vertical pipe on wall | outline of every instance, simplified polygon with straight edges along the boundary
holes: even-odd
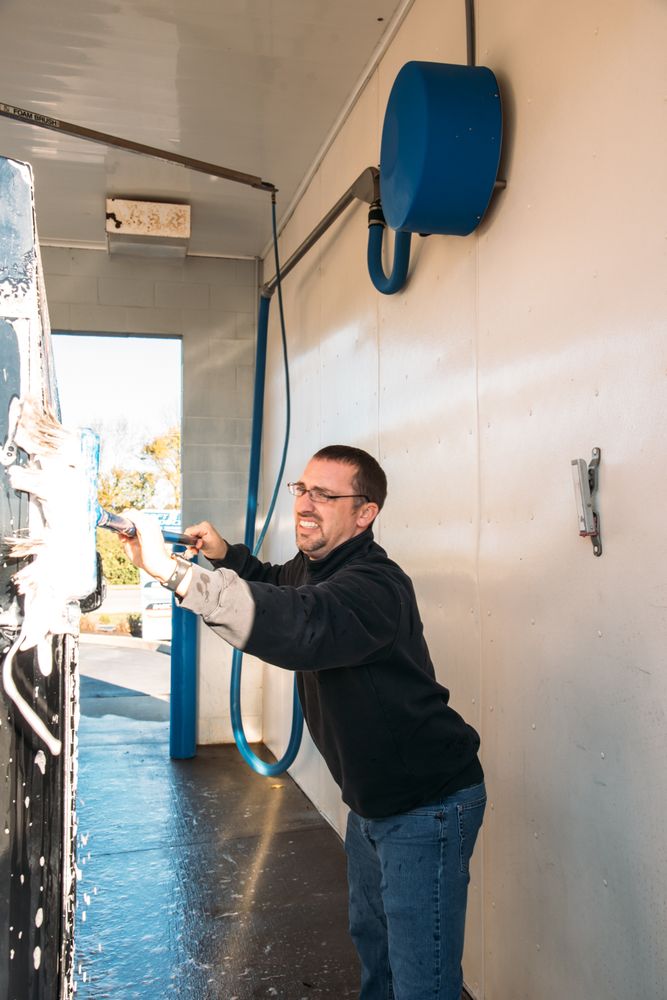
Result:
[[[171,681],[170,706],[170,756],[175,759],[187,759],[196,756],[197,676],[197,639],[198,617],[180,606],[179,602],[174,597],[172,604]]]
[[[475,27],[475,23],[474,0],[466,0],[466,28],[467,50],[467,66],[476,66],[476,50]]]

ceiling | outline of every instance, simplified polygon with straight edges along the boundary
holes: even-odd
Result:
[[[0,0],[0,102],[126,139],[256,175],[278,187],[278,217],[285,212],[385,35],[407,4],[401,0],[112,0]],[[251,256],[261,255],[271,235],[269,194],[154,159],[0,117],[0,154],[29,162],[34,169],[39,236],[42,243],[82,247],[105,247],[105,198],[113,197],[186,202],[192,206],[191,254]]]

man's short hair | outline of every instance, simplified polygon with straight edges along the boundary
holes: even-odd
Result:
[[[343,463],[354,467],[355,471],[352,482],[354,491],[367,497],[369,501],[376,503],[381,510],[387,496],[387,481],[385,473],[377,461],[364,450],[345,445],[329,445],[319,450],[312,458]]]

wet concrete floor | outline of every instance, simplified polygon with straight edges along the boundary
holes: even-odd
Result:
[[[345,858],[340,839],[287,775],[270,780],[253,774],[233,746],[203,746],[194,760],[173,762],[169,757],[167,712],[169,656],[156,650],[91,647],[82,642],[78,828],[78,866],[75,996],[80,1000],[159,1000],[168,995],[190,1000],[247,1000],[270,997],[299,1000],[321,997],[351,998],[358,996],[358,962],[347,933]]]

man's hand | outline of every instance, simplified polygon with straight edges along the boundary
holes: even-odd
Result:
[[[196,545],[191,547],[185,552],[189,556],[200,552],[210,560],[220,560],[225,558],[228,547],[227,543],[209,522],[205,521],[186,528],[184,533],[197,539]]]
[[[142,568],[151,576],[163,582],[169,578],[174,568],[174,562],[164,542],[161,529],[157,520],[133,510],[128,510],[123,514],[136,525],[137,533],[132,538],[122,534],[120,538],[126,555],[137,567]]]

